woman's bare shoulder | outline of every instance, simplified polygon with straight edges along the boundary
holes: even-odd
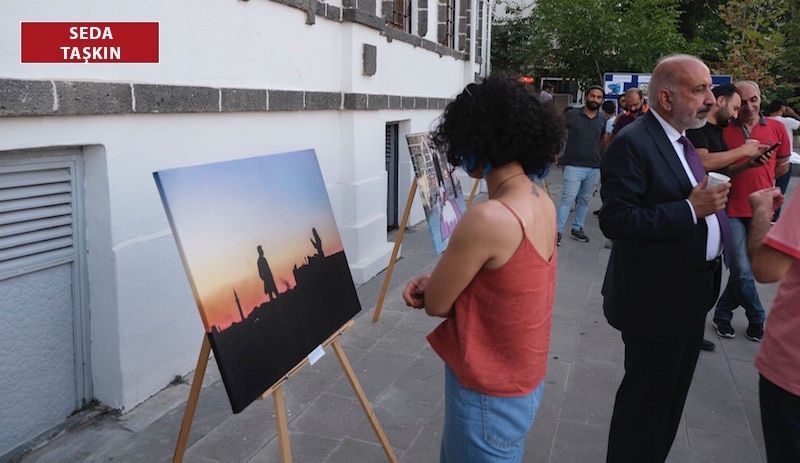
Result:
[[[517,222],[514,216],[508,208],[504,204],[497,200],[490,199],[479,203],[470,205],[461,220],[461,224],[464,231],[473,234],[479,234],[484,239],[488,241],[494,240],[507,235],[514,235],[518,227],[513,227]]]

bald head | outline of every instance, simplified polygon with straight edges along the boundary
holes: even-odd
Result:
[[[643,92],[638,88],[634,87],[629,89],[625,92],[625,101],[628,109],[631,113],[636,114],[640,113],[642,110],[644,105],[643,96]]]
[[[650,104],[656,112],[679,132],[692,128],[700,128],[705,124],[707,116],[715,100],[711,88],[711,78],[709,69],[699,58],[689,55],[672,55],[660,60],[654,69],[649,84]]]

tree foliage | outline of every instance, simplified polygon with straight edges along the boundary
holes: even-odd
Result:
[[[752,80],[767,88],[774,87],[775,83],[773,65],[778,59],[784,44],[783,33],[775,26],[781,24],[786,14],[784,1],[779,0],[730,0],[719,8],[719,14],[728,26],[728,50],[719,63],[719,68],[739,79]]]
[[[495,18],[492,42],[492,68],[498,71],[521,72],[540,76],[549,75],[576,79],[582,87],[601,81],[605,72],[650,72],[660,57],[674,53],[696,54],[706,61],[715,73],[730,74],[735,79],[747,79],[759,82],[767,97],[777,96],[800,102],[800,0],[534,0],[527,6],[515,4],[508,8],[508,2],[525,0],[498,0],[506,9],[506,14]]]
[[[685,47],[686,41],[678,31],[678,23],[680,15],[679,0],[550,0],[537,2],[521,22],[521,9],[511,9],[508,19],[497,21],[493,27],[492,67],[499,70],[532,69],[540,75],[544,72],[576,79],[583,84],[601,82],[605,72],[618,71],[638,71],[651,68],[659,57],[672,50]],[[515,53],[508,43],[514,40],[521,44],[526,34],[529,38],[526,42],[531,47],[518,55],[528,66],[519,66],[519,61],[508,58]]]

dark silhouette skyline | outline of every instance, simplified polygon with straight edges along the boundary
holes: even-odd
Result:
[[[241,411],[306,357],[314,349],[361,310],[360,305],[344,251],[325,256],[322,252],[323,243],[316,230],[312,227],[314,254],[304,256],[304,264],[293,269],[295,286],[275,295],[257,306],[245,317],[235,288],[234,301],[242,319],[222,329],[215,324],[208,334],[234,414]],[[259,245],[259,276],[264,280],[261,259],[267,262]]]

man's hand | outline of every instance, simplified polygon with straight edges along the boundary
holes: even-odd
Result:
[[[772,151],[766,151],[755,157],[751,158],[747,165],[750,167],[758,167],[762,166],[768,162],[772,155]]]
[[[736,149],[737,153],[744,157],[748,157],[752,160],[760,156],[765,153],[769,146],[768,144],[761,143],[757,140],[753,139],[748,139],[745,143]]]
[[[762,216],[771,218],[775,210],[782,205],[784,198],[778,187],[773,187],[756,191],[749,195],[748,199],[752,210],[754,219]]]
[[[707,188],[708,178],[706,175],[692,190],[688,199],[692,206],[698,219],[703,218],[725,208],[728,199],[728,195],[731,186],[730,182],[719,184],[713,187]]]

